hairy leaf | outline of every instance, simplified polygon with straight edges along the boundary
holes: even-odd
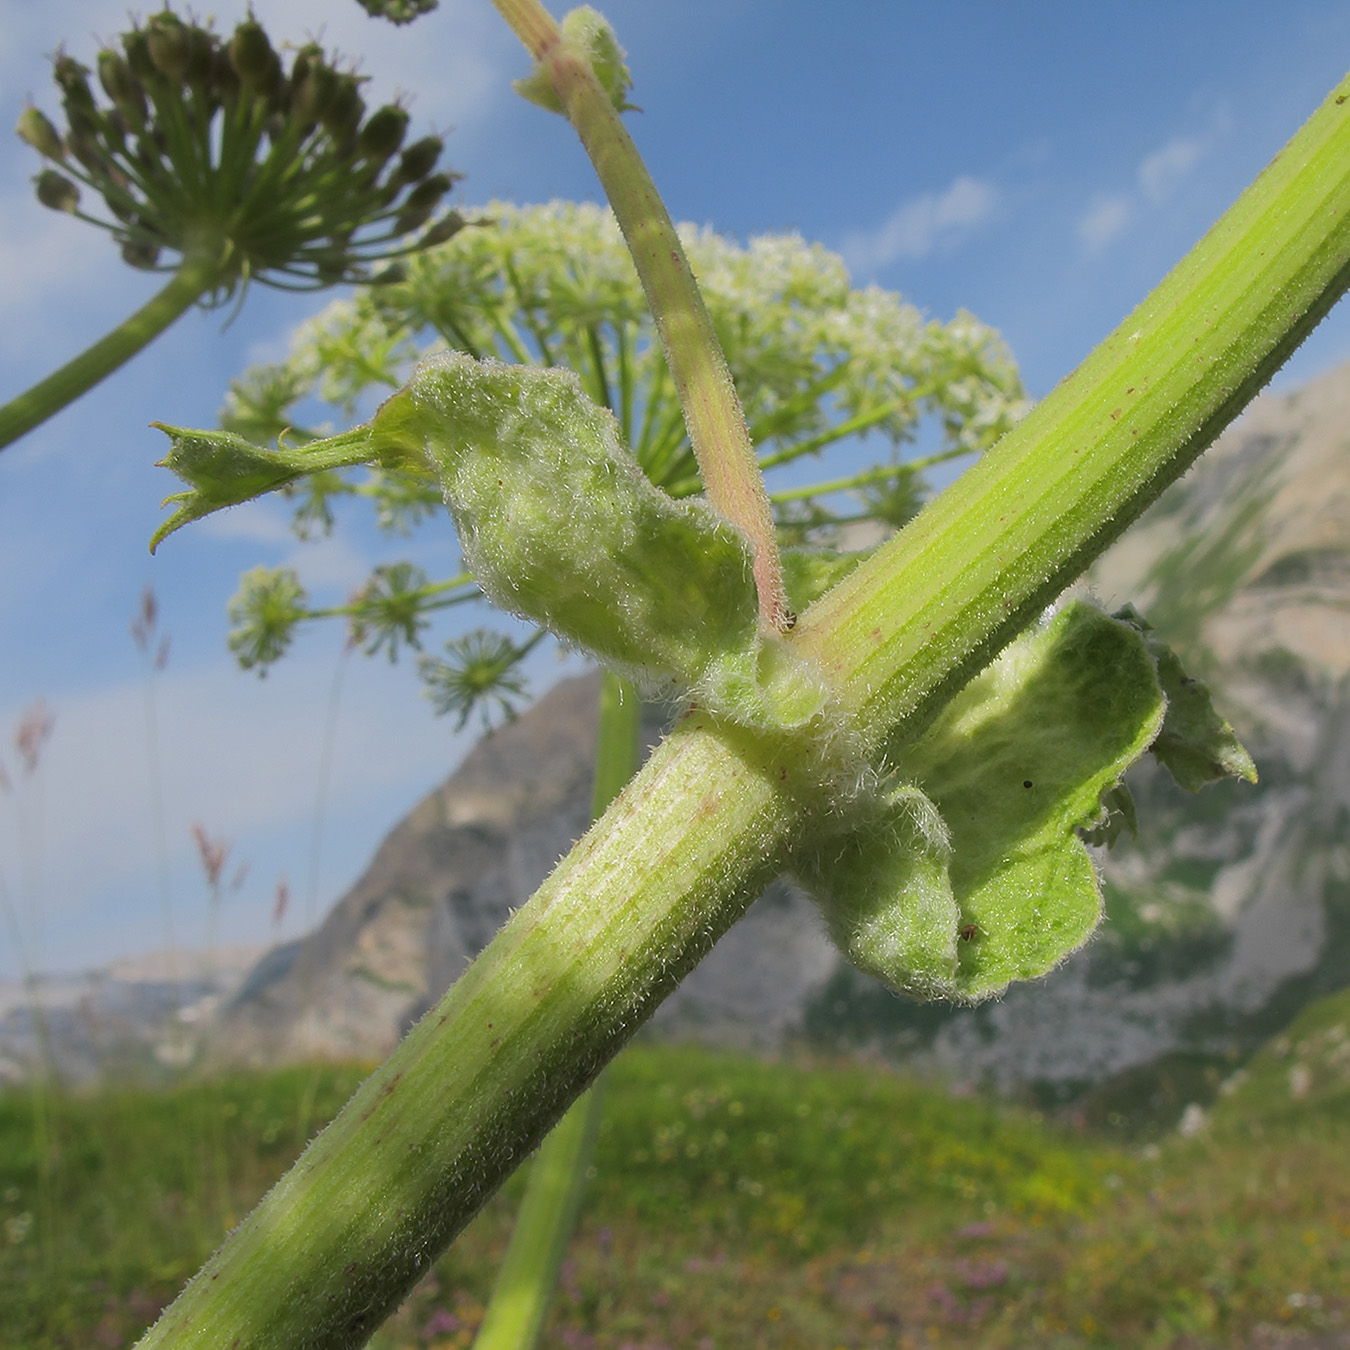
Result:
[[[1153,741],[1163,723],[1164,701],[1151,656],[1138,632],[1079,601],[1062,609],[1049,624],[1020,638],[956,697],[920,739],[901,753],[899,773],[909,783],[892,794],[875,817],[800,864],[799,875],[821,902],[831,934],[854,963],[901,991],[923,998],[944,997],[969,1003],[1001,992],[1011,981],[1043,975],[1086,940],[1100,918],[1101,898],[1094,867],[1077,830],[1101,817],[1100,797]]]
[[[1209,783],[1227,777],[1239,777],[1253,783],[1257,781],[1257,770],[1250,756],[1239,741],[1231,725],[1214,709],[1208,685],[1186,673],[1178,656],[1168,647],[1140,614],[1130,605],[1119,611],[1115,617],[1139,630],[1155,662],[1167,702],[1167,717],[1151,751],[1184,789],[1194,792]]]

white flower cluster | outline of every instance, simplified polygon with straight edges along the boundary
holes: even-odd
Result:
[[[471,223],[443,245],[418,253],[357,297],[335,302],[295,333],[289,358],[282,366],[257,368],[235,383],[223,414],[224,426],[256,444],[279,438],[292,445],[314,438],[325,421],[351,422],[405,384],[418,360],[441,350],[514,364],[570,368],[590,400],[613,411],[622,443],[655,486],[680,499],[703,490],[676,391],[635,268],[611,212],[598,206],[555,201],[538,207],[494,203],[468,214]],[[985,449],[1028,407],[1014,362],[996,332],[963,311],[946,323],[928,318],[898,295],[876,287],[854,288],[841,258],[795,234],[766,235],[741,245],[705,227],[685,226],[679,233],[705,298],[763,466],[769,470],[847,439],[876,433],[885,443],[884,463],[832,481],[771,493],[782,543],[818,543],[837,538],[840,526],[863,519],[898,529],[919,509],[926,492],[924,466]],[[407,534],[441,506],[436,483],[379,468],[320,472],[292,487],[296,528],[303,536],[332,528],[334,498],[359,495],[369,499],[382,529]],[[345,608],[356,640],[368,649],[418,643],[421,612],[467,599],[474,588],[431,583],[405,588],[397,611],[373,605],[381,592],[376,579]],[[493,696],[483,662],[452,648],[449,663],[421,658],[434,698],[484,698]],[[279,647],[256,602],[236,637],[272,660]],[[937,449],[924,458],[900,457],[926,421]],[[311,615],[297,599],[283,614],[289,627]],[[308,429],[301,420],[307,399],[323,403]],[[837,505],[850,492],[856,508]]]
[[[554,202],[525,208],[497,202],[468,215],[476,222],[443,246],[410,259],[401,278],[335,304],[297,331],[287,369],[327,402],[349,413],[368,390],[398,387],[416,359],[438,349],[574,369],[593,399],[612,408],[638,461],[661,486],[684,494],[698,488],[672,384],[635,271],[611,212],[594,204]],[[757,445],[777,462],[851,434],[879,432],[894,446],[910,440],[925,415],[940,418],[946,451],[981,451],[1014,423],[1028,407],[1014,362],[995,331],[963,311],[947,323],[926,318],[912,305],[880,287],[854,288],[841,258],[797,235],[760,236],[743,246],[705,227],[682,226],[681,237],[705,297]]]

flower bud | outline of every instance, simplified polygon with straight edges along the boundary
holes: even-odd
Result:
[[[51,209],[73,213],[78,207],[80,196],[78,187],[69,179],[53,170],[45,170],[35,177],[36,193],[41,204]]]
[[[100,83],[110,99],[119,106],[129,99],[138,96],[144,108],[144,95],[125,58],[111,49],[105,48],[98,53],[97,66]]]
[[[394,176],[399,183],[408,183],[417,182],[427,176],[435,166],[443,149],[443,141],[437,136],[428,136],[417,141],[403,151],[398,168]]]
[[[228,50],[222,46],[213,46],[211,56],[211,71],[210,75],[211,97],[213,104],[220,104],[233,108],[237,101],[241,90],[241,79],[231,61]]]
[[[403,210],[410,212],[433,209],[451,188],[453,181],[448,174],[438,173],[426,179],[413,188],[403,203]]]
[[[28,106],[21,115],[15,129],[20,138],[47,158],[60,161],[65,153],[59,133],[47,117],[35,107]]]
[[[215,46],[211,33],[207,30],[194,24],[183,29],[186,52],[186,79],[195,86],[205,88],[210,84]]]
[[[463,217],[456,211],[451,211],[434,224],[418,241],[420,247],[429,248],[446,242],[460,231],[465,225]]]
[[[410,118],[407,112],[397,105],[391,104],[380,108],[369,117],[360,132],[359,145],[361,153],[371,160],[382,164],[398,151],[403,141]]]
[[[365,111],[365,106],[359,92],[359,82],[353,74],[338,75],[328,104],[320,119],[326,132],[340,146],[354,140]]]
[[[113,106],[103,118],[103,139],[110,150],[117,154],[123,153],[126,147],[127,127],[126,119],[119,108]]]
[[[92,175],[101,177],[106,172],[106,160],[95,135],[82,128],[78,130],[72,126],[66,137],[67,153],[76,160]]]
[[[130,70],[137,80],[143,85],[160,82],[160,74],[151,57],[147,35],[144,30],[137,28],[122,35],[122,44]]]
[[[146,41],[150,57],[156,69],[171,81],[181,83],[187,79],[193,59],[192,46],[187,27],[172,11],[163,11],[152,16],[147,22]]]
[[[160,254],[159,246],[149,241],[135,240],[124,243],[121,250],[122,258],[127,264],[140,270],[152,270],[157,262]]]
[[[303,79],[292,82],[292,113],[306,126],[310,126],[325,118],[333,106],[337,96],[339,81],[338,73],[323,62],[315,60],[308,63]]]
[[[93,112],[95,104],[88,80],[89,69],[73,58],[63,53],[57,56],[53,63],[53,78],[62,93],[63,106],[69,116],[78,110]]]
[[[235,70],[245,83],[264,93],[270,93],[279,61],[261,24],[251,18],[237,25],[229,46],[230,59]]]

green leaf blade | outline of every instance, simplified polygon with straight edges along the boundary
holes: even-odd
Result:
[[[568,371],[508,365],[451,354],[421,362],[405,390],[385,403],[371,425],[377,438],[416,447],[439,478],[469,567],[487,594],[503,608],[537,622],[635,679],[651,692],[682,692],[720,662],[753,672],[758,649],[757,610],[749,547],[743,537],[701,502],[676,502],[655,488],[621,447],[614,417],[588,400],[577,378]]]
[[[1078,832],[1102,815],[1101,798],[1154,740],[1163,722],[1164,702],[1150,654],[1138,631],[1076,601],[1015,643],[963,690],[914,745],[892,747],[900,776],[913,784],[892,797],[885,822],[867,821],[824,867],[815,863],[805,880],[822,900],[830,929],[850,959],[903,993],[973,1002],[998,994],[1014,980],[1043,976],[1086,940],[1100,919],[1102,900],[1093,865]]]

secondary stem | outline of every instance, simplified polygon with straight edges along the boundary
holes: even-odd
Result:
[[[620,117],[586,59],[567,44],[558,25],[537,0],[493,0],[551,82],[592,161],[636,265],[679,396],[693,448],[710,502],[751,539],[761,619],[779,632],[787,626],[787,610],[773,516],[736,392],[714,329],[681,242],[658,191]]]
[[[220,276],[219,263],[186,257],[165,286],[142,307],[82,353],[0,408],[0,450],[7,446],[78,398],[151,342],[216,284]]]

